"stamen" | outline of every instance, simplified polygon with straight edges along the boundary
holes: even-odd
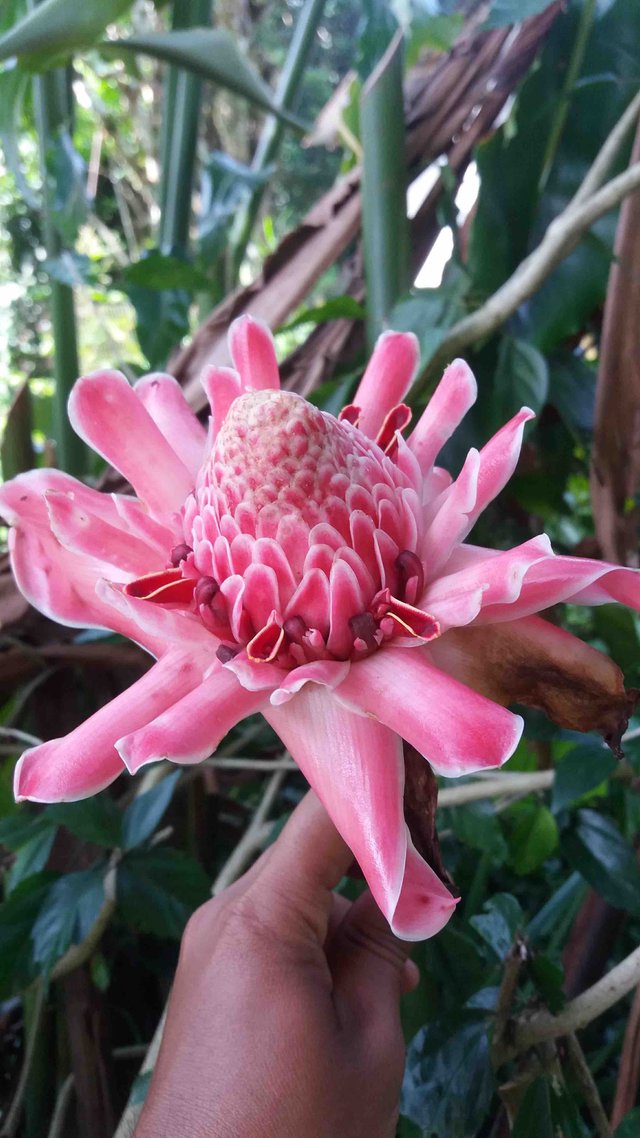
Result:
[[[399,624],[412,635],[427,641],[433,640],[440,635],[440,626],[438,621],[430,614],[392,597],[386,614]]]
[[[373,615],[369,612],[364,612],[349,619],[348,623],[354,636],[354,641],[362,641],[366,648],[372,651],[376,649],[378,645],[376,638],[377,627]]]
[[[204,606],[208,606],[219,591],[219,584],[213,577],[205,576],[199,579],[195,588],[194,596],[195,602],[197,607]]]
[[[422,564],[416,553],[407,549],[401,552],[394,563],[399,575],[399,587],[400,599],[413,605],[422,593],[424,586],[424,573]]]
[[[247,657],[253,662],[257,663],[270,662],[275,659],[284,641],[284,629],[274,620],[270,620],[252,639],[247,645]]]
[[[172,548],[170,555],[170,562],[171,566],[176,567],[193,552],[191,547],[185,543],[181,543]]]
[[[303,639],[307,630],[307,626],[305,622],[300,616],[294,615],[285,621],[283,627],[285,634],[292,643],[300,645],[303,643]]]
[[[345,421],[357,429],[361,416],[361,409],[355,405],[346,405],[340,412],[337,419],[342,422]]]
[[[222,664],[226,664],[238,654],[239,648],[224,644],[220,644],[216,650],[216,655],[218,659]]]
[[[385,453],[392,457],[397,445],[396,431],[402,432],[410,423],[412,416],[411,408],[404,404],[399,404],[388,412],[376,437],[375,442]]]
[[[193,579],[183,577],[180,568],[172,568],[161,572],[148,574],[134,580],[126,584],[123,593],[134,598],[160,603],[187,604],[191,601],[194,591],[195,583]]]

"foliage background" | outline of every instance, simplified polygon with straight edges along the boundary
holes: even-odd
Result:
[[[113,474],[71,439],[63,419],[66,394],[78,371],[118,365],[130,378],[169,365],[189,390],[202,354],[215,357],[219,328],[245,303],[268,305],[288,273],[290,309],[277,318],[277,342],[288,381],[331,410],[346,400],[365,358],[366,343],[384,324],[418,333],[425,370],[414,391],[414,409],[424,406],[452,331],[505,283],[569,203],[640,85],[638,0],[496,1],[480,4],[335,0],[243,5],[189,1],[84,4],[87,27],[67,0],[47,0],[41,7],[13,0],[0,7],[0,350],[3,476],[54,461],[100,485],[114,486]],[[192,771],[155,770],[84,803],[16,808],[10,792],[14,762],[29,739],[62,735],[144,669],[142,653],[114,636],[65,630],[25,610],[5,574],[0,587],[0,822],[4,898],[0,911],[0,1017],[3,1135],[113,1134],[128,1100],[128,1120],[144,1097],[148,1076],[137,1073],[169,990],[180,934],[191,911],[271,839],[305,789],[263,721],[238,727],[211,761]],[[580,1032],[581,1053],[564,1037],[505,1062],[495,1048],[526,1009],[544,1007],[555,1013],[636,948],[640,931],[640,877],[637,860],[640,724],[631,721],[621,764],[596,739],[558,730],[541,715],[527,713],[526,739],[508,765],[512,783],[459,800],[443,782],[438,820],[444,859],[463,897],[446,932],[416,950],[423,981],[404,1006],[408,1059],[399,1135],[466,1138],[633,1135],[639,1126],[640,996],[629,994]],[[476,542],[505,548],[545,530],[559,552],[602,555],[637,565],[634,416],[615,416],[616,401],[637,410],[635,214],[624,232],[613,209],[582,230],[579,242],[490,332],[469,339],[464,350],[479,380],[480,400],[445,455],[451,470],[524,402],[538,410],[516,477],[473,533]],[[605,606],[588,612],[570,606],[556,618],[617,660],[631,687],[640,681],[637,616]],[[204,25],[231,36],[222,49],[210,40],[204,65],[190,39],[186,69],[159,60],[152,36]],[[623,455],[630,473],[622,495],[591,496],[593,442],[613,486]],[[28,11],[42,20],[63,13],[63,34],[15,41]],[[272,99],[308,129],[321,113],[307,146],[295,124],[280,131],[261,105]],[[463,43],[468,74],[443,93],[449,50]],[[342,225],[364,164],[362,224]],[[297,249],[313,261],[312,238],[326,242],[318,271],[301,273]],[[401,116],[406,120],[412,222],[403,203],[407,174]],[[609,173],[629,164],[634,121]],[[223,62],[230,44],[238,56],[232,92]],[[405,54],[387,50],[401,26]],[[339,84],[346,96],[323,109]],[[625,287],[607,289],[615,268]],[[389,196],[374,171],[386,171]],[[405,106],[399,97],[404,59]],[[614,344],[626,349],[611,365]]]

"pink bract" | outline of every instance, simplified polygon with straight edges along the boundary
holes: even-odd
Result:
[[[102,371],[78,380],[68,404],[71,421],[79,435],[127,478],[138,497],[99,493],[55,470],[34,470],[0,488],[0,509],[11,524],[10,547],[15,578],[27,600],[62,624],[111,628],[141,645],[158,660],[138,682],[73,732],[25,752],[16,769],[15,796],[45,802],[77,799],[103,789],[122,772],[161,759],[194,764],[212,753],[232,726],[254,712],[262,712],[296,760],[352,849],[380,906],[398,935],[409,940],[433,935],[447,922],[457,902],[415,847],[403,815],[404,739],[444,777],[467,774],[503,764],[519,742],[523,720],[503,705],[516,700],[541,707],[565,726],[600,730],[615,743],[625,726],[630,704],[618,668],[606,657],[533,614],[560,601],[596,604],[614,599],[640,609],[638,573],[595,561],[555,556],[545,535],[500,553],[465,542],[479,514],[506,484],[517,464],[524,427],[533,414],[525,407],[479,451],[471,450],[455,482],[434,461],[476,398],[476,383],[466,363],[454,360],[407,441],[401,435],[411,416],[402,402],[419,362],[415,337],[390,332],[380,337],[352,404],[337,419],[281,388],[271,334],[260,324],[244,316],[229,331],[233,368],[210,368],[202,380],[212,408],[208,434],[191,412],[178,384],[166,374],[151,375],[132,387],[119,372]]]

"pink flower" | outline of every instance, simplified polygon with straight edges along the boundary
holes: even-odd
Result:
[[[101,494],[54,470],[33,471],[0,488],[0,507],[11,524],[11,554],[17,583],[28,600],[45,614],[68,625],[105,627],[132,638],[158,659],[146,675],[76,730],[26,752],[16,768],[16,798],[49,801],[82,798],[107,786],[126,766],[132,773],[158,758],[192,764],[207,757],[237,722],[260,710],[291,752],[353,851],[378,902],[397,934],[410,940],[432,935],[448,921],[456,901],[413,845],[403,814],[403,739],[425,756],[436,774],[454,776],[498,766],[511,755],[520,737],[523,720],[502,705],[516,700],[543,708],[564,726],[595,729],[618,742],[630,708],[619,670],[608,658],[533,614],[561,600],[595,604],[613,599],[640,609],[640,588],[636,572],[588,560],[555,556],[544,535],[503,553],[464,542],[480,513],[506,484],[516,465],[529,409],[522,409],[480,452],[472,449],[456,481],[433,463],[476,397],[475,379],[463,361],[453,362],[407,441],[401,435],[411,416],[403,402],[418,363],[415,338],[390,332],[381,337],[352,404],[337,419],[281,388],[272,341],[266,328],[244,317],[231,327],[230,347],[235,369],[211,368],[202,378],[211,406],[209,435],[192,414],[175,380],[152,374],[132,387],[118,372],[100,372],[77,381],[68,409],[75,430],[130,481],[138,497]]]

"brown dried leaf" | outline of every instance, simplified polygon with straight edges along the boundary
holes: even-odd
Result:
[[[404,810],[406,820],[416,849],[432,868],[444,884],[456,892],[452,879],[442,861],[436,826],[437,797],[438,793],[437,781],[429,764],[416,749],[405,743],[404,748],[405,771]]]
[[[597,730],[616,754],[621,756],[620,741],[639,696],[636,690],[625,691],[621,670],[610,658],[561,629],[538,617],[529,618],[487,626],[451,630],[430,646],[435,662],[445,670],[480,693],[504,705],[518,703],[541,710],[559,726],[585,732]]]

